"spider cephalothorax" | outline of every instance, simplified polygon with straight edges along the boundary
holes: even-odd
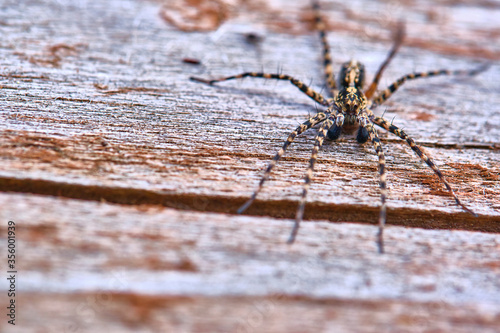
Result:
[[[357,61],[353,60],[342,65],[339,75],[339,83],[340,89],[334,99],[336,109],[346,117],[345,122],[348,125],[352,125],[356,122],[356,118],[361,112],[361,111],[366,109],[367,103],[367,99],[362,90],[364,85],[364,65]]]
[[[355,60],[351,60],[351,61],[343,63],[339,75],[339,85],[342,87],[356,87],[362,89],[364,85],[365,79],[365,68],[363,64]]]
[[[197,78],[191,79],[208,84],[227,80],[248,77],[256,77],[289,81],[307,95],[321,105],[328,108],[323,111],[319,111],[291,132],[281,148],[272,159],[252,196],[237,212],[241,213],[247,209],[255,199],[277,162],[297,136],[316,125],[319,126],[306,175],[300,203],[296,215],[295,223],[288,242],[293,243],[303,216],[306,198],[318,152],[326,137],[334,141],[343,133],[351,133],[357,130],[357,142],[363,143],[370,139],[378,156],[379,164],[381,203],[379,218],[378,247],[380,252],[384,252],[383,241],[383,230],[386,219],[386,195],[385,158],[381,143],[374,125],[378,126],[394,134],[407,142],[410,147],[433,171],[444,185],[457,204],[470,213],[475,215],[471,210],[461,203],[436,165],[404,131],[386,120],[373,114],[372,109],[382,104],[402,85],[407,81],[419,78],[441,75],[453,75],[462,74],[475,75],[488,67],[484,66],[474,70],[456,71],[441,70],[408,74],[397,80],[383,91],[376,93],[377,87],[383,72],[394,56],[402,43],[404,34],[403,25],[400,26],[395,37],[395,43],[389,54],[378,70],[368,89],[364,90],[365,68],[360,62],[353,60],[342,64],[339,76],[338,90],[332,68],[332,60],[325,31],[325,26],[319,14],[319,6],[315,1],[313,5],[316,15],[316,27],[319,32],[323,48],[323,58],[325,78],[328,85],[331,98],[326,98],[300,81],[288,75],[282,74],[271,74],[256,72],[248,72],[218,79],[208,80]]]
[[[358,129],[357,140],[360,144],[368,141],[368,133],[365,127],[359,125],[359,121],[365,121],[363,114],[366,110],[368,104],[368,100],[362,90],[364,85],[364,65],[359,62],[353,60],[343,64],[339,74],[339,81],[340,89],[334,99],[334,107],[337,113],[335,123],[328,129],[327,133],[328,139],[335,140],[343,133],[350,134]]]
[[[359,115],[361,111],[366,109],[367,104],[367,100],[363,92],[359,88],[355,87],[343,87],[339,92],[335,98],[335,103],[339,112],[342,112],[345,116],[354,115]]]

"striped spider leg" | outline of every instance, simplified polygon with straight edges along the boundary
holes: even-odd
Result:
[[[380,117],[377,117],[372,114],[370,120],[375,124],[396,135],[407,142],[407,143],[414,152],[419,157],[431,168],[441,181],[444,185],[450,194],[454,199],[457,205],[461,206],[464,210],[473,215],[476,216],[478,215],[462,203],[456,195],[447,181],[444,177],[442,173],[430,157],[427,156],[415,142],[412,138],[407,135],[403,130],[392,124],[390,124],[384,119]]]
[[[190,77],[191,80],[212,85],[217,82],[220,82],[234,79],[238,79],[248,77],[255,77],[259,78],[272,79],[285,80],[289,81],[307,95],[318,103],[322,105],[327,106],[330,104],[328,100],[319,93],[315,91],[306,85],[302,82],[288,75],[282,74],[271,74],[259,72],[246,72],[237,75],[225,77],[217,79],[209,80],[204,79],[195,77]]]
[[[248,201],[237,210],[238,214],[243,213],[253,202],[262,188],[264,183],[268,179],[273,168],[284,154],[289,145],[293,142],[296,137],[317,124],[322,122],[327,118],[326,114],[322,112],[318,112],[317,114],[306,121],[300,125],[293,131],[289,135],[287,139],[284,143],[281,149],[276,153],[274,157],[269,164],[264,174],[259,183],[258,188],[254,192]]]
[[[372,108],[373,108],[382,104],[400,87],[406,82],[413,79],[445,75],[465,75],[474,76],[488,69],[490,64],[484,64],[473,70],[439,70],[413,73],[405,75],[400,78],[393,83],[373,98]]]
[[[256,189],[246,203],[239,208],[238,213],[242,213],[253,203],[264,184],[269,178],[271,171],[296,137],[316,125],[320,125],[315,141],[304,180],[303,190],[296,214],[295,222],[287,243],[293,243],[298,232],[304,214],[306,199],[318,153],[325,139],[336,140],[342,135],[357,132],[356,137],[357,142],[362,144],[370,140],[378,156],[379,181],[381,201],[379,216],[379,228],[377,240],[378,249],[380,253],[384,252],[383,232],[386,220],[386,205],[387,193],[384,152],[375,125],[379,126],[406,141],[415,154],[431,168],[458,205],[471,214],[477,215],[460,201],[437,166],[405,132],[381,117],[374,116],[372,110],[383,103],[400,87],[407,81],[419,78],[443,75],[458,75],[462,74],[475,75],[485,70],[489,66],[483,66],[474,70],[462,70],[454,71],[442,70],[408,74],[400,78],[378,94],[377,87],[384,71],[396,54],[403,42],[404,36],[404,24],[399,24],[393,46],[386,58],[379,68],[371,84],[364,92],[365,70],[363,64],[354,60],[343,63],[338,76],[338,84],[332,69],[332,60],[326,35],[326,27],[319,13],[319,4],[314,0],[313,4],[316,28],[319,32],[323,50],[323,63],[325,79],[333,98],[326,98],[300,81],[288,75],[282,74],[270,74],[259,72],[250,72],[209,80],[193,77],[192,80],[208,84],[247,77],[252,77],[282,80],[287,80],[316,102],[328,108],[324,111],[319,111],[291,132],[281,148],[270,162]]]
[[[319,5],[317,1],[313,1],[313,7],[315,18],[315,27],[319,32],[321,41],[323,48],[323,64],[326,82],[330,90],[331,95],[336,95],[336,84],[335,77],[333,72],[332,59],[326,33],[326,27],[324,22],[320,14],[320,10]]]

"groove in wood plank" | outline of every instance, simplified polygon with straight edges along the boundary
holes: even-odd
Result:
[[[142,189],[84,185],[64,183],[37,179],[23,179],[0,177],[0,191],[39,194],[69,198],[108,202],[129,205],[158,205],[185,210],[216,212],[233,214],[248,198],[214,196],[174,193],[163,193]],[[453,229],[500,233],[500,216],[484,216],[474,217],[457,209],[456,213],[447,213],[431,210],[424,211],[410,208],[388,208],[388,224],[431,229]],[[305,220],[325,219],[331,221],[351,221],[371,223],[376,223],[377,219],[378,207],[350,204],[337,205],[311,202],[306,205]],[[274,200],[264,201],[256,200],[245,215],[268,216],[282,218],[294,218],[297,202],[290,200]]]

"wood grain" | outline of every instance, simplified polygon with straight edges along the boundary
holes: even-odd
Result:
[[[360,331],[398,331],[417,332],[423,329],[464,332],[478,330],[494,333],[500,321],[500,284],[497,278],[500,271],[500,235],[463,231],[440,231],[389,226],[386,233],[387,254],[378,254],[374,238],[376,227],[357,224],[331,223],[324,221],[304,222],[297,243],[292,246],[285,244],[292,222],[279,219],[196,212],[144,205],[132,207],[113,204],[21,194],[0,194],[0,203],[3,208],[0,217],[5,220],[15,217],[18,228],[21,280],[18,312],[32,315],[20,318],[20,324],[33,332],[39,325],[48,331],[93,331],[109,327],[110,331],[249,332]]]
[[[321,90],[323,86],[319,37],[312,31],[309,1],[197,1],[199,8],[188,7],[184,1],[94,0],[6,0],[0,10],[0,104],[0,189],[2,221],[13,220],[19,224],[23,279],[19,319],[29,332],[41,327],[47,331],[70,331],[73,323],[80,332],[104,327],[111,331],[161,330],[174,331],[346,331],[351,325],[359,331],[413,331],[424,326],[437,331],[494,331],[500,317],[499,291],[500,171],[500,82],[497,3],[486,1],[394,2],[379,1],[323,2],[335,67],[352,58],[364,62],[370,79],[389,51],[393,27],[404,17],[408,32],[407,41],[381,81],[381,88],[409,72],[439,69],[472,69],[488,61],[493,66],[476,77],[442,77],[406,83],[378,113],[406,130],[437,163],[461,199],[481,216],[475,218],[457,208],[437,179],[401,140],[380,131],[387,159],[389,191],[388,224],[387,233],[387,256],[377,256],[374,233],[379,201],[376,154],[370,144],[360,145],[350,136],[328,144],[321,150],[306,208],[305,222],[292,249],[284,244],[297,203],[316,130],[299,137],[273,173],[271,179],[245,217],[234,213],[254,190],[266,165],[292,130],[319,107],[290,84],[256,79],[228,82],[212,87],[189,81],[189,76],[215,77],[257,70],[290,74]],[[275,310],[270,317],[249,319],[255,306],[271,301]],[[86,312],[85,304],[109,297],[105,305]],[[115,274],[126,278],[124,286],[112,287]],[[293,283],[294,268],[308,276]],[[300,312],[304,317],[300,326],[290,325]],[[183,62],[184,58],[198,59],[201,65]],[[189,23],[190,33],[176,22]],[[260,325],[239,325],[251,319]],[[352,319],[361,312],[363,320]],[[249,32],[260,38],[248,39]]]

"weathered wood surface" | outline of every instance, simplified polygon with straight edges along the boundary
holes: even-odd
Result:
[[[313,321],[323,317],[319,331],[349,326],[356,310],[366,314],[358,330],[391,323],[408,331],[423,321],[436,330],[469,329],[458,317],[477,328],[494,330],[499,318],[498,262],[500,221],[500,141],[499,82],[498,5],[493,2],[420,2],[403,4],[374,1],[324,4],[336,66],[353,57],[365,63],[369,74],[373,74],[391,46],[390,31],[402,15],[407,23],[408,41],[386,73],[382,87],[408,72],[444,68],[474,68],[487,60],[493,67],[475,78],[436,78],[407,84],[378,112],[407,130],[437,162],[460,197],[481,216],[477,219],[459,210],[429,170],[398,139],[382,133],[388,162],[389,224],[430,228],[477,230],[494,234],[387,228],[388,256],[376,256],[373,227],[347,224],[306,223],[292,249],[283,244],[291,221],[272,221],[271,217],[293,217],[315,131],[298,138],[249,213],[268,217],[239,217],[217,213],[234,213],[254,189],[265,166],[291,130],[316,109],[314,103],[289,84],[253,79],[210,87],[188,81],[190,75],[209,77],[251,70],[282,71],[312,83],[319,91],[322,87],[319,42],[312,30],[308,1],[289,5],[282,1],[242,4],[202,1],[204,26],[194,25],[194,30],[223,24],[214,32],[183,32],[193,25],[182,1],[5,1],[0,10],[1,55],[0,189],[5,192],[33,193],[141,206],[137,208],[2,193],[2,221],[13,220],[30,231],[20,235],[26,289],[22,300],[35,316],[26,323],[28,332],[51,316],[58,328],[74,319],[81,330],[107,326],[110,330],[169,328],[188,331],[234,331],[238,326],[227,321],[226,312],[244,321],[255,303],[272,300],[276,310],[261,328],[245,325],[244,329],[259,331],[291,331],[287,325],[302,312],[307,330],[314,330]],[[375,223],[379,198],[376,156],[369,144],[361,146],[348,137],[323,147],[306,208],[307,219]],[[97,307],[95,320],[69,313],[61,315],[61,309],[80,309],[81,302],[104,294],[111,293],[109,307]],[[305,264],[307,279],[300,279],[300,292],[295,289],[293,268]],[[125,287],[112,287],[109,276],[123,271]],[[255,32],[264,39],[255,45],[244,38],[247,32]],[[184,57],[201,59],[201,66],[181,62]],[[158,212],[142,205],[174,207]],[[138,237],[129,234],[117,239],[127,229],[137,230]],[[217,304],[212,313],[201,310],[211,303]],[[59,240],[50,238],[54,230],[62,233]],[[180,314],[164,319],[165,310]],[[47,297],[54,300],[52,307],[46,307]],[[420,314],[414,317],[409,310],[417,308]],[[154,238],[155,232],[173,234]]]
[[[5,220],[15,217],[18,224],[20,263],[19,321],[28,332],[40,326],[48,332],[96,331],[215,332],[369,332],[378,331],[419,332],[423,331],[496,332],[500,324],[500,236],[496,234],[461,231],[442,231],[393,227],[387,235],[387,254],[377,254],[373,238],[377,227],[355,224],[332,224],[322,220],[303,224],[300,240],[291,247],[285,243],[291,222],[267,217],[251,217],[177,210],[155,206],[127,207],[113,204],[20,194],[0,194],[1,218]]]

